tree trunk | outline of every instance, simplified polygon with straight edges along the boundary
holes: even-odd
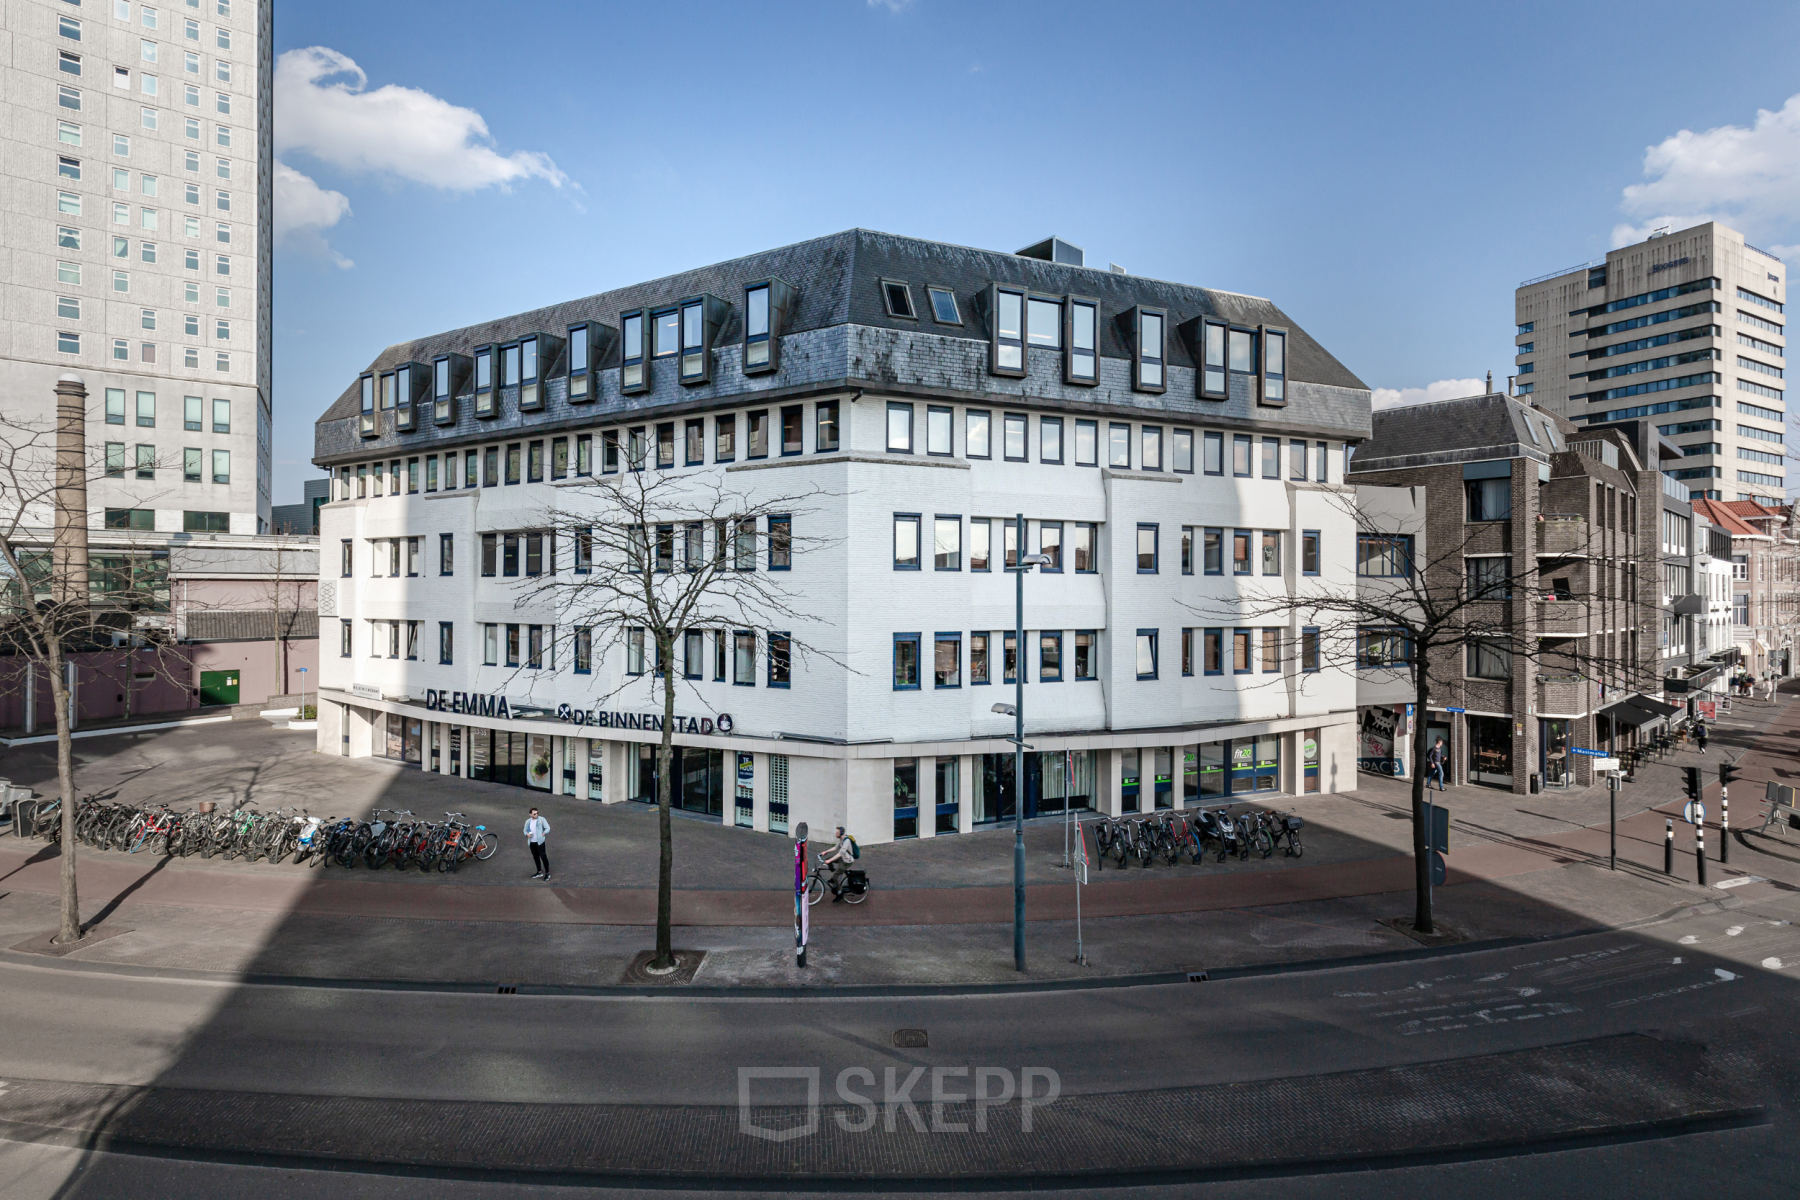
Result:
[[[49,652],[47,662],[56,721],[58,778],[61,798],[60,881],[60,911],[59,930],[54,940],[58,945],[78,942],[82,936],[76,874],[76,796],[73,771],[72,734],[69,713],[69,695],[64,676],[64,658],[60,639],[52,635],[47,640]]]
[[[1415,663],[1416,678],[1415,713],[1415,727],[1413,736],[1412,821],[1416,900],[1415,915],[1415,930],[1429,935],[1433,930],[1428,837],[1425,820],[1425,788],[1426,778],[1425,759],[1428,738],[1426,726],[1428,680],[1423,663]]]
[[[672,739],[675,691],[673,676],[673,638],[657,637],[655,669],[659,668],[663,687],[663,717],[658,756],[657,788],[659,832],[659,869],[657,911],[657,938],[656,953],[651,965],[660,969],[673,966],[676,961],[672,952],[671,924],[672,847],[671,809]]]

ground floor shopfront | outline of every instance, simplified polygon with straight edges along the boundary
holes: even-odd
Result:
[[[693,816],[751,830],[787,834],[806,821],[817,836],[842,823],[865,843],[965,833],[1011,822],[1020,804],[1027,819],[1073,811],[1114,815],[1344,790],[1355,787],[1355,730],[1350,713],[1325,717],[1152,733],[1125,732],[1034,736],[1021,764],[1010,746],[999,740],[847,746],[753,737],[676,735],[671,764],[671,805]],[[603,802],[655,802],[658,786],[657,733],[430,711],[415,703],[327,692],[321,694],[319,744],[321,752],[386,759],[423,771]]]

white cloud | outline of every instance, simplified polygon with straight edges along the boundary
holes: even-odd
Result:
[[[274,83],[274,138],[277,155],[299,153],[351,174],[381,176],[453,191],[470,191],[542,179],[559,189],[571,181],[546,154],[520,150],[504,156],[491,146],[492,138],[482,115],[421,90],[390,84],[367,92],[367,75],[348,55],[317,46],[283,53],[277,60]],[[278,161],[275,174],[275,222],[278,239],[328,256],[340,266],[352,265],[327,247],[323,233],[351,212],[347,196],[321,187],[307,175]]]
[[[1373,408],[1382,409],[1455,399],[1484,394],[1487,389],[1486,381],[1481,379],[1446,379],[1433,382],[1423,387],[1401,388],[1375,388],[1373,392]]]
[[[1646,150],[1644,161],[1645,182],[1625,187],[1620,208],[1637,221],[1619,224],[1612,232],[1615,248],[1640,239],[1662,226],[1678,229],[1709,220],[1726,222],[1752,238],[1770,239],[1793,231],[1800,208],[1800,95],[1790,96],[1780,110],[1758,110],[1753,126],[1725,125],[1697,133],[1685,129]]]
[[[867,0],[868,8],[884,8],[892,12],[898,13],[911,6],[912,0]]]
[[[329,247],[322,234],[351,212],[348,198],[339,192],[323,189],[311,178],[277,161],[274,168],[273,216],[275,237],[279,243],[327,258],[340,268],[349,268],[354,264]]]

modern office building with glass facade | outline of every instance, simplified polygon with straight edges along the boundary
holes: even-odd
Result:
[[[320,509],[321,751],[397,758],[428,770],[615,802],[652,798],[661,719],[660,668],[677,672],[675,794],[678,807],[756,830],[845,825],[864,841],[970,832],[995,822],[1080,808],[1116,812],[1353,788],[1355,773],[1355,674],[1321,658],[1317,635],[1283,606],[1293,597],[1355,587],[1353,493],[1344,486],[1345,446],[1369,435],[1369,389],[1268,300],[1084,267],[1080,250],[1055,239],[1012,255],[855,230],[389,347],[318,420],[315,461],[333,476],[333,498]],[[668,570],[728,551],[737,570],[778,573],[792,613],[775,629],[721,615],[678,637],[666,664],[633,632],[543,601],[545,581],[595,570],[588,540],[567,533],[569,511],[611,521],[597,483],[653,471],[747,497],[810,496],[791,512],[762,512],[753,529],[661,526],[644,541]],[[1026,555],[1044,559],[1024,577],[1024,646],[1014,634],[1020,514]],[[1016,772],[1009,705],[1022,670],[1027,754]]]

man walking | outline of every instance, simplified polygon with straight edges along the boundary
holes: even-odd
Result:
[[[534,807],[529,810],[529,814],[523,831],[529,845],[534,864],[538,869],[532,878],[548,881],[550,874],[545,841],[550,830],[550,823],[541,816],[538,809]]]
[[[1704,718],[1698,718],[1695,724],[1694,731],[1699,750],[1702,754],[1706,753],[1708,742],[1708,729]]]
[[[1426,788],[1429,789],[1433,776],[1436,779],[1439,791],[1446,791],[1445,780],[1445,768],[1447,757],[1441,735],[1428,751],[1426,757]]]

